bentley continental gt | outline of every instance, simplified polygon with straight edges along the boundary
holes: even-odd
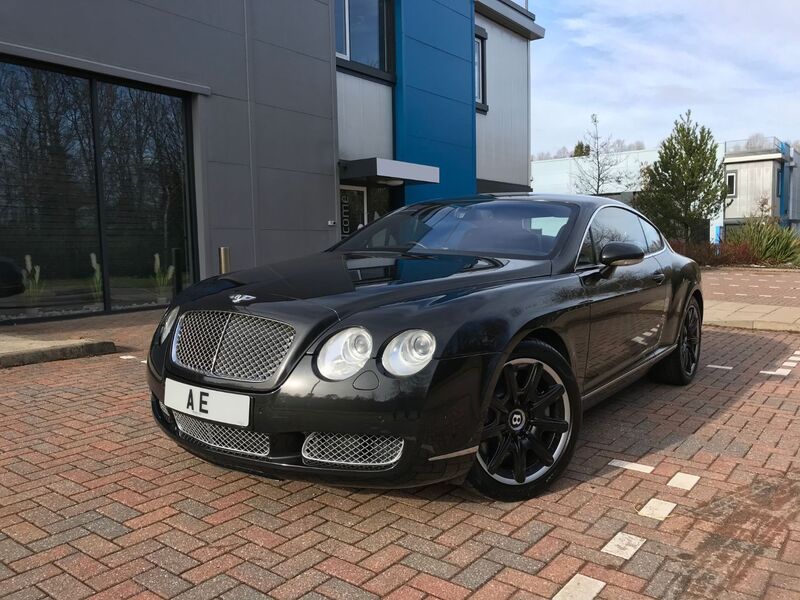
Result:
[[[647,373],[666,383],[685,386],[696,374],[700,354],[703,301],[698,264],[676,253],[648,218],[616,200],[592,197],[499,194],[416,203],[380,218],[324,252],[213,277],[188,288],[173,301],[157,328],[149,351],[148,376],[154,418],[167,435],[186,450],[213,463],[274,478],[296,478],[357,487],[402,488],[443,481],[468,482],[483,494],[502,500],[522,500],[541,492],[564,471],[576,447],[583,411]]]

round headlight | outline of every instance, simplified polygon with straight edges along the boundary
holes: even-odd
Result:
[[[384,367],[388,372],[396,376],[410,376],[420,371],[432,360],[436,347],[436,341],[434,336],[429,332],[422,330],[410,330],[397,335],[389,343],[384,350],[381,361]]]
[[[365,329],[360,327],[353,327],[342,331],[331,337],[321,348],[316,362],[319,373],[327,379],[336,381],[347,379],[362,369],[371,355],[373,346],[371,334]]]
[[[179,307],[176,306],[167,313],[164,318],[163,321],[160,338],[160,343],[163,344],[168,337],[174,325],[178,315],[179,311]]]

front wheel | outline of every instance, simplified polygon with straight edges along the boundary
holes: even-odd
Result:
[[[468,481],[480,492],[496,500],[511,501],[528,499],[543,491],[563,472],[573,454],[580,427],[582,414],[579,390],[570,366],[561,354],[544,342],[534,340],[521,343],[503,366],[493,394],[483,428],[476,461],[468,476]]]

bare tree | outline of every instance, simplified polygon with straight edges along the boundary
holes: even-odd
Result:
[[[588,195],[599,195],[612,191],[608,188],[613,185],[617,186],[621,185],[623,179],[618,168],[623,159],[614,150],[614,144],[611,137],[602,137],[599,131],[599,120],[597,114],[591,114],[591,127],[586,133],[583,141],[589,148],[589,156],[581,158],[576,160],[577,172],[575,183],[575,192]]]
[[[571,156],[571,154],[568,148],[564,146],[563,146],[555,153],[554,158],[567,158]]]
[[[745,150],[751,151],[762,150],[767,147],[767,140],[765,136],[761,133],[754,133],[749,136],[745,143]]]

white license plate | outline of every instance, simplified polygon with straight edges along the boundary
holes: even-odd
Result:
[[[245,395],[223,392],[184,384],[167,378],[165,386],[165,405],[174,410],[212,421],[241,426],[245,426],[249,424],[251,398]]]

